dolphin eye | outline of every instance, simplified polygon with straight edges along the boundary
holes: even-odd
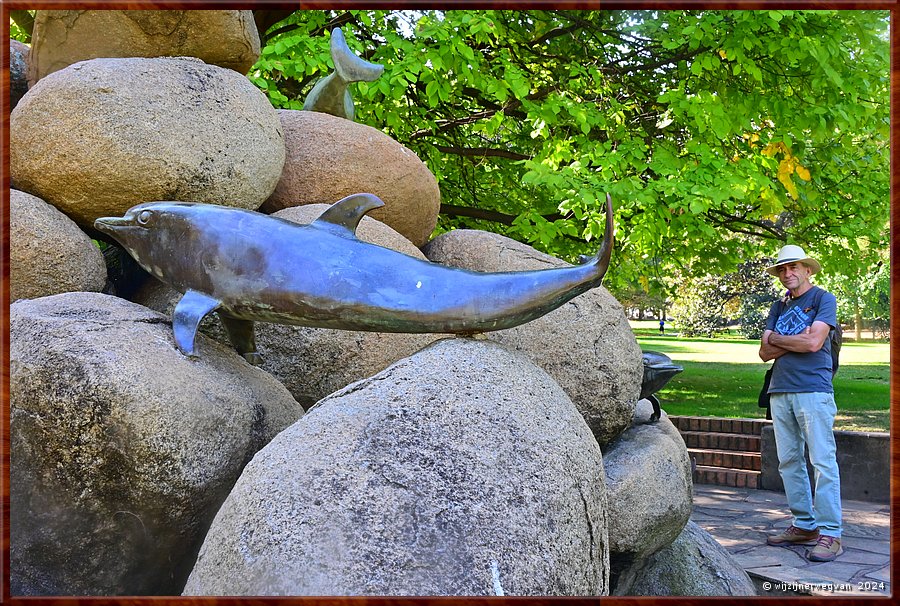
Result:
[[[154,214],[149,210],[143,210],[137,217],[137,222],[142,225],[147,225]]]

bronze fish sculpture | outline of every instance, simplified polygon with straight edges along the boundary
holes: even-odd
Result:
[[[651,423],[657,421],[661,418],[661,407],[660,402],[655,393],[661,389],[677,374],[683,371],[683,367],[677,365],[665,354],[654,351],[647,351],[642,353],[643,371],[643,377],[639,399],[647,399],[651,402],[653,409],[650,419]]]
[[[385,204],[373,194],[355,194],[338,201],[308,226],[252,211],[203,203],[153,202],[136,205],[120,217],[97,218],[94,227],[118,241],[145,270],[184,295],[173,312],[173,327],[176,345],[182,353],[192,357],[198,324],[207,314],[216,311],[237,351],[253,364],[259,363],[252,322],[259,321],[357,331],[470,334],[511,328],[539,317],[601,283],[609,265],[613,244],[613,203],[607,195],[605,235],[597,254],[581,265],[530,271],[487,273],[447,267],[356,239],[355,230],[364,214]]]

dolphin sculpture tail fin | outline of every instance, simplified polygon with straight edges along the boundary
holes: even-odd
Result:
[[[376,80],[383,73],[384,65],[371,63],[360,58],[351,51],[340,28],[336,28],[332,31],[330,47],[336,75],[345,83],[364,81],[368,82]]]
[[[597,270],[597,275],[594,281],[599,284],[608,269],[611,259],[612,252],[614,244],[614,232],[613,209],[610,195],[606,194],[606,216],[604,238],[597,253],[593,256],[581,255],[578,260],[584,264],[591,264],[595,266]]]

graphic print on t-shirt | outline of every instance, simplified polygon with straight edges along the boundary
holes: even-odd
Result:
[[[792,307],[783,313],[778,319],[775,326],[776,331],[782,335],[796,335],[802,333],[806,328],[812,324],[813,317],[809,314],[804,312],[800,307]]]

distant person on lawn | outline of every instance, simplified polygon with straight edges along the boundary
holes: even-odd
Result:
[[[830,330],[836,326],[836,299],[833,295],[810,283],[810,277],[822,269],[819,262],[807,256],[803,248],[788,244],[779,250],[775,264],[765,270],[777,278],[788,291],[783,299],[772,304],[758,354],[763,361],[775,360],[770,384],[771,412],[781,475],[792,516],[792,525],[783,532],[767,539],[769,545],[814,545],[807,555],[811,561],[831,561],[844,552],[841,546],[842,520],[839,473],[833,429],[836,407],[833,390]],[[815,498],[811,496],[804,446],[808,446],[810,460],[814,468]]]
[[[659,331],[660,335],[665,333],[665,321],[664,319],[660,319],[659,324]]]

